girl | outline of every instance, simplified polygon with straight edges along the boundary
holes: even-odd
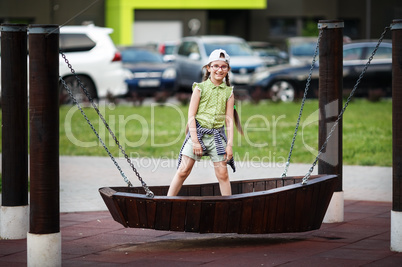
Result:
[[[196,160],[199,161],[201,157],[206,155],[210,156],[214,166],[215,173],[219,183],[220,189],[222,195],[231,195],[231,189],[227,166],[228,163],[235,172],[232,147],[233,143],[233,120],[235,122],[239,132],[243,135],[238,115],[234,107],[234,100],[233,89],[230,85],[228,73],[230,69],[230,58],[226,51],[221,49],[217,49],[212,52],[209,57],[208,64],[203,67],[205,70],[205,75],[202,83],[194,83],[188,114],[187,134],[180,152],[177,172],[172,181],[168,192],[168,196],[176,196],[180,190],[183,183],[190,173]],[[224,124],[226,124],[227,130],[227,136],[225,135]]]

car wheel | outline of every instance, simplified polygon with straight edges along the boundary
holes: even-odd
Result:
[[[88,100],[82,89],[79,84],[78,80],[73,76],[69,76],[64,78],[64,80],[67,85],[71,91],[75,99],[80,103]],[[81,76],[79,75],[78,77],[88,92],[92,99],[96,99],[97,98],[97,94],[96,89],[92,81],[92,80],[85,76]],[[65,89],[62,83],[60,83],[60,87],[59,102],[61,104],[69,104],[73,103],[72,99],[68,93],[66,87]]]
[[[281,101],[284,102],[291,102],[294,100],[295,96],[295,89],[293,85],[287,81],[277,81],[272,85],[270,89],[270,93],[271,99],[275,102]]]

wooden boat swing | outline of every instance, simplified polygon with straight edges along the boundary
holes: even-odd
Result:
[[[221,196],[218,183],[191,185],[183,185],[178,197],[167,197],[168,186],[162,186],[148,187],[156,195],[152,198],[145,196],[141,187],[105,187],[98,189],[114,220],[126,227],[137,228],[146,228],[158,230],[195,232],[204,233],[224,233],[257,234],[295,232],[301,232],[319,229],[337,184],[337,175],[322,175],[320,176],[312,176],[307,184],[300,183],[304,176],[294,177],[237,181],[231,182],[233,196]]]
[[[129,187],[105,187],[98,189],[114,220],[125,227],[140,228],[147,228],[159,230],[196,232],[203,233],[224,233],[257,234],[293,232],[301,232],[319,229],[337,184],[338,180],[336,175],[322,175],[310,176],[315,163],[306,176],[286,177],[286,169],[281,178],[261,179],[238,181],[231,181],[232,196],[221,196],[218,183],[191,185],[184,185],[176,198],[166,196],[169,186],[158,186],[148,187],[141,177],[105,120],[85,87],[76,75],[77,81],[101,119],[140,181],[143,187],[133,187],[100,137],[68,87],[62,79],[61,82],[112,160]],[[286,167],[288,167],[298,127],[296,127]],[[71,72],[75,73],[70,64]],[[68,60],[62,55],[68,65]],[[145,189],[146,194],[141,193]],[[315,60],[315,53],[312,66]],[[301,116],[300,111],[298,122]]]

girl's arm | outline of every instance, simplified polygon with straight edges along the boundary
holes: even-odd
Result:
[[[226,122],[227,140],[228,140],[226,148],[226,161],[230,160],[233,156],[233,152],[232,148],[233,144],[234,126],[234,95],[232,94],[230,98],[228,100],[226,106]]]
[[[197,113],[201,95],[200,91],[198,87],[195,87],[192,94],[189,106],[188,115],[188,125],[191,138],[191,139],[193,143],[193,153],[197,155],[202,155],[202,148],[198,140],[197,135],[195,117]]]

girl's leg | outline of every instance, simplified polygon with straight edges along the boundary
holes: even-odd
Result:
[[[222,196],[231,195],[231,187],[228,173],[226,161],[222,161],[220,162],[214,162],[214,167],[215,173],[219,183],[221,194]]]
[[[182,160],[178,169],[177,170],[175,175],[170,185],[167,196],[176,196],[179,192],[184,182],[191,172],[192,169],[195,162],[195,160],[187,156],[183,155]]]

